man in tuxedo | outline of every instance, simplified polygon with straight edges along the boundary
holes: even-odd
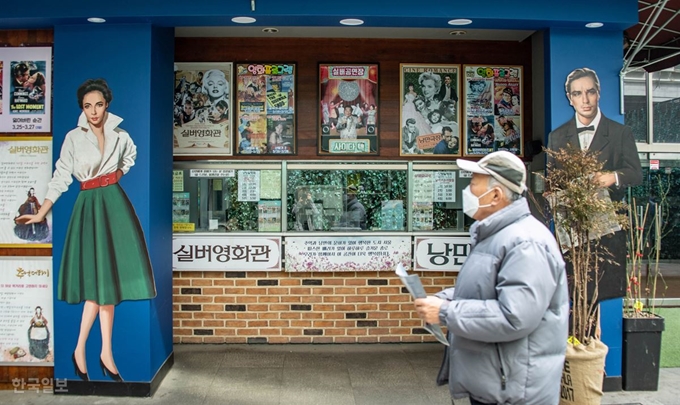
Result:
[[[604,186],[608,188],[612,200],[622,200],[625,196],[628,187],[642,184],[642,171],[633,134],[631,129],[604,116],[599,108],[600,84],[596,72],[588,68],[577,68],[568,75],[565,85],[566,95],[575,112],[575,117],[553,131],[549,135],[548,148],[555,151],[562,149],[578,148],[599,153],[598,160],[604,164],[602,172],[594,173],[595,178]],[[598,289],[598,301],[625,296],[626,284],[626,242],[625,231],[619,231],[602,238],[601,245],[609,251],[615,263],[605,260],[601,266],[601,276]]]
[[[437,95],[437,98],[442,101],[453,101],[454,103],[458,101],[458,98],[455,91],[455,88],[453,87],[452,78],[450,74],[444,74],[444,82],[439,91]]]

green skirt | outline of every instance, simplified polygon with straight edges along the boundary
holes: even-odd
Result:
[[[58,299],[73,304],[88,300],[94,301],[100,305],[115,305],[124,300],[141,300],[156,297],[156,291],[152,269],[143,233],[134,209],[123,190],[117,183],[106,187],[81,191],[75,203],[66,236],[59,274],[58,287]]]

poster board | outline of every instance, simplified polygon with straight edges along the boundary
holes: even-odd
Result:
[[[400,64],[400,93],[401,97],[400,122],[400,155],[414,157],[420,156],[453,157],[461,157],[460,114],[458,104],[460,97],[460,65]]]
[[[0,133],[51,133],[51,104],[52,72],[52,47],[0,47]]]
[[[22,365],[51,366],[54,361],[54,347],[53,284],[52,257],[1,257],[0,262],[0,366],[10,366]]]
[[[524,137],[522,101],[523,97],[523,68],[518,66],[464,65],[465,120],[464,118],[465,149],[464,156],[482,156],[500,150],[506,150],[518,156],[523,156],[523,141]]]
[[[22,247],[37,248],[52,247],[52,211],[48,213],[44,222],[30,225],[18,224],[13,219],[23,214],[34,214],[38,212],[47,192],[52,175],[52,140],[48,137],[0,137],[0,247]]]
[[[236,155],[289,155],[297,153],[296,144],[296,65],[292,63],[238,63],[236,67],[236,103],[237,107],[236,120]]]
[[[232,127],[231,120],[232,94],[231,88],[232,78],[232,63],[226,62],[218,63],[176,63],[174,90],[173,119],[173,155],[218,155],[227,156],[232,155]]]
[[[319,64],[318,154],[323,155],[379,155],[380,114],[379,91],[379,69],[378,64]]]
[[[408,266],[411,261],[411,238],[407,236],[367,236],[363,237],[351,236],[340,236],[336,237],[286,237],[285,262],[285,272],[323,272],[346,271],[391,271],[399,262]]]

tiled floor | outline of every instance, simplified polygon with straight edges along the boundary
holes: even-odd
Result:
[[[153,398],[129,398],[57,395],[29,393],[17,394],[11,391],[0,391],[0,404],[142,404],[146,405],[157,404],[205,405],[218,404],[259,405],[279,404],[284,405],[451,405],[447,387],[438,387],[433,383],[441,361],[442,347],[439,343],[419,344],[341,345],[175,345],[175,363]],[[680,405],[680,369],[662,369],[659,392],[628,392],[606,393],[602,404]]]

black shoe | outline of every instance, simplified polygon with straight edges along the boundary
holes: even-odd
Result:
[[[89,378],[87,373],[85,373],[81,372],[76,362],[75,355],[75,351],[72,355],[72,361],[74,366],[75,374],[84,381],[89,381]]]
[[[123,381],[122,377],[118,374],[112,372],[106,367],[101,358],[100,359],[100,366],[105,377],[106,375],[110,376],[114,381],[119,382],[123,382]]]

